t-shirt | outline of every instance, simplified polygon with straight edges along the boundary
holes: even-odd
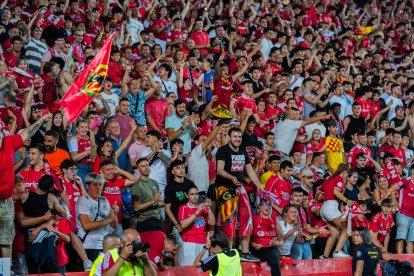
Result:
[[[150,179],[147,181],[141,180],[143,179],[139,179],[131,188],[131,197],[133,202],[138,202],[142,204],[150,201],[154,199],[155,194],[159,193],[159,189],[157,184],[154,180]],[[140,214],[137,220],[140,222],[150,218],[161,219],[161,216],[158,207],[152,206],[148,208],[140,211]]]
[[[101,221],[106,219],[109,215],[111,207],[108,201],[105,197],[99,197],[97,201],[93,199],[86,195],[79,198],[76,204],[76,221],[78,230],[77,234],[82,240],[86,233],[79,219],[79,215],[87,215],[90,221]],[[109,224],[92,230],[90,230],[83,243],[83,247],[86,249],[97,249],[102,250],[103,246],[103,239],[105,235],[112,233],[114,230]],[[98,206],[98,201],[99,199],[99,209]]]
[[[363,153],[367,155],[372,158],[373,158],[373,156],[371,150],[367,147],[362,147],[362,146],[358,144],[350,150],[348,154],[348,165],[349,163],[351,167],[355,167],[357,164],[357,160],[356,156],[360,153]],[[366,164],[367,166],[372,167],[375,165],[371,162],[373,161],[368,160]]]
[[[333,138],[329,136],[327,136],[325,140],[326,149],[325,150],[326,155],[327,163],[330,167],[336,170],[340,164],[344,162],[343,156],[344,150],[343,142],[339,139],[335,137],[336,138]]]
[[[183,122],[187,117],[188,116],[179,117],[175,114],[173,114],[167,118],[165,122],[165,129],[171,128],[175,131],[176,131],[182,127],[183,123]],[[192,141],[189,127],[187,127],[181,132],[182,133],[175,138],[177,138],[181,139],[184,143],[183,152],[184,155],[188,154],[191,150],[191,141]]]
[[[76,233],[77,232],[76,223],[76,204],[80,196],[82,196],[82,192],[78,185],[73,181],[69,182],[66,181],[66,179],[63,179],[63,184],[65,188],[66,192],[69,202],[69,206],[68,206],[70,214],[70,221],[72,230]]]
[[[151,97],[153,98],[148,99],[145,105],[145,111],[147,115],[151,115],[152,118],[159,131],[164,131],[164,119],[168,117],[169,116],[169,112],[167,103],[165,99],[158,99]],[[147,123],[148,130],[152,130],[152,127],[148,124]]]
[[[115,115],[116,111],[116,108],[119,104],[119,97],[117,94],[113,93],[108,94],[104,92],[102,92],[100,93],[107,103],[109,107],[110,111],[110,116],[111,116]],[[94,101],[101,109],[103,106],[102,102],[100,99],[96,99],[95,97]]]
[[[119,206],[123,205],[122,204],[121,193],[122,188],[124,188],[126,181],[126,179],[122,178],[117,178],[112,181],[105,181],[104,187],[102,192],[102,196],[103,196],[109,201],[111,208],[115,203]],[[121,212],[117,213],[118,222],[121,222]]]
[[[153,262],[155,264],[157,264],[162,261],[164,248],[164,241],[166,236],[164,232],[157,230],[152,231],[140,232],[141,242],[144,243],[149,243],[151,247],[150,251],[148,253],[149,260]]]
[[[257,215],[253,216],[253,225],[252,242],[262,245],[264,247],[270,247],[270,241],[277,236],[276,230],[277,224],[276,218],[274,217],[265,218],[261,218],[260,215]]]
[[[284,207],[290,203],[291,195],[292,188],[293,186],[291,182],[284,179],[278,175],[274,175],[276,176],[271,176],[267,182],[265,188],[265,190],[269,191],[274,194],[277,198],[276,206],[277,205],[283,209]]]
[[[48,161],[49,164],[51,169],[55,170],[59,175],[62,175],[62,171],[60,169],[60,165],[64,160],[69,159],[70,159],[70,156],[68,152],[59,148],[56,148],[56,151],[55,151],[51,153],[46,153],[44,159]]]
[[[176,219],[178,218],[178,211],[181,205],[185,204],[188,200],[186,196],[186,193],[189,187],[194,185],[194,182],[186,178],[184,178],[184,182],[183,183],[179,183],[172,179],[166,187],[165,190],[165,204],[171,204],[171,210],[173,214]]]
[[[394,220],[392,215],[388,215],[386,219],[381,212],[379,212],[371,218],[371,228],[372,232],[377,233],[377,238],[379,242],[383,243],[387,234],[390,233],[390,229],[394,226]]]
[[[339,190],[341,192],[343,192],[345,186],[344,184],[345,182],[342,176],[338,175],[333,177],[326,179],[324,183],[318,188],[318,190],[324,193],[324,199],[325,201],[330,200],[336,200],[336,198],[334,194],[334,190],[335,188]]]
[[[247,153],[244,149],[239,148],[239,152],[236,152],[231,149],[229,144],[226,145],[219,148],[216,154],[216,160],[219,161],[219,160],[224,161],[225,165],[224,166],[224,170],[228,173],[236,177],[240,183],[242,182],[244,177],[244,169],[246,165],[250,164],[250,159]],[[215,183],[219,186],[224,186],[230,188],[236,189],[237,187],[232,181],[221,176],[217,174]]]
[[[213,255],[203,260],[201,260],[201,267],[200,267],[203,272],[205,272],[209,270],[211,270],[211,275],[217,275],[219,266],[219,263],[217,255]],[[237,253],[236,250],[237,249],[227,249],[220,253],[218,254],[224,254],[229,257],[235,257]],[[240,271],[241,269],[241,264],[240,266]]]
[[[163,162],[159,157],[160,156],[156,155],[150,160],[148,161],[153,164],[151,164],[151,168],[149,178],[155,181],[156,182],[160,192],[164,192],[165,188],[167,185],[167,170],[166,166]],[[140,158],[146,157],[152,152],[151,148],[148,147],[142,151]],[[166,150],[162,150],[163,153],[169,158],[171,158],[170,152]]]
[[[400,213],[411,218],[414,218],[414,184],[413,180],[411,178],[407,179],[403,179],[400,185],[399,200],[400,209]]]
[[[15,176],[13,167],[14,153],[16,151],[23,146],[23,141],[21,135],[14,135],[12,136],[7,136],[3,138],[3,142],[0,148],[0,165],[1,171],[0,176],[0,199],[3,200],[9,198],[13,195],[14,186],[15,182]]]
[[[295,231],[294,234],[289,237],[284,239],[282,245],[281,244],[278,248],[281,254],[281,255],[286,256],[290,255],[291,249],[294,242],[295,241],[298,234],[298,231]],[[294,228],[294,224],[285,223],[283,220],[277,222],[280,228],[282,236],[283,235],[284,235],[292,229]]]
[[[280,122],[276,125],[275,132],[275,149],[280,151],[285,154],[288,155],[292,149],[298,131],[303,121],[286,119]]]
[[[181,235],[183,242],[190,242],[200,244],[206,244],[207,233],[205,232],[205,228],[207,224],[208,218],[208,211],[205,207],[198,215],[192,223],[191,225],[184,229]],[[197,211],[198,207],[191,207],[188,203],[180,206],[178,213],[178,221],[183,220],[193,215]]]
[[[47,174],[52,176],[54,180],[55,184],[54,188],[61,192],[63,191],[63,189],[61,181],[57,175],[56,172],[49,168],[49,165],[46,163],[44,163],[44,167],[40,170],[39,171],[35,170],[30,166],[23,170],[19,172],[19,175],[23,177],[23,182],[27,190],[34,192],[38,185],[39,180],[42,176]]]
[[[202,144],[200,144],[191,151],[191,155],[188,161],[188,172],[187,177],[194,182],[200,192],[207,192],[209,185],[209,165],[205,154],[202,150]]]

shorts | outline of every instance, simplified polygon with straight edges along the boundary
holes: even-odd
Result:
[[[179,250],[179,266],[192,266],[195,260],[198,255],[203,249],[205,245],[206,244],[201,244],[189,242],[183,242],[183,243]],[[202,258],[202,260],[208,257],[208,252],[207,250]]]
[[[11,246],[13,243],[15,232],[14,222],[15,214],[14,206],[12,198],[7,198],[9,199],[0,200],[0,245],[9,246]]]
[[[339,205],[337,201],[335,200],[328,200],[324,202],[320,210],[320,215],[323,220],[327,222],[330,222],[337,218],[342,216],[342,214],[339,210]]]
[[[408,242],[414,242],[414,218],[409,217],[398,212],[396,215],[397,226],[396,240],[404,240]]]

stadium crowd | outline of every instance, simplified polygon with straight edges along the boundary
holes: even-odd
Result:
[[[401,0],[282,0],[180,0],[0,0],[0,255],[12,260],[14,274],[78,271],[90,271],[91,275],[154,275],[170,266],[196,266],[215,275],[242,275],[240,262],[267,262],[273,275],[280,275],[280,263],[295,260],[350,257],[355,247],[349,240],[364,234],[363,242],[370,240],[379,253],[414,253],[414,53],[413,2]],[[112,33],[116,33],[112,45],[107,75],[100,90],[72,124],[64,110],[55,107]],[[355,256],[368,256],[373,248],[361,250],[361,245]],[[353,271],[362,271],[358,264]]]

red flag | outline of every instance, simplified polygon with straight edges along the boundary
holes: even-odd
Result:
[[[56,28],[60,28],[61,27],[64,25],[65,21],[60,18],[60,17],[53,14],[48,10],[45,8],[40,11],[43,16],[45,20],[51,24],[53,24]]]
[[[97,93],[99,93],[102,87],[107,74],[109,60],[113,37],[116,33],[112,33],[110,37],[106,39],[102,48],[72,85],[64,96],[60,103],[63,107],[70,122],[74,122],[86,106],[91,103]]]

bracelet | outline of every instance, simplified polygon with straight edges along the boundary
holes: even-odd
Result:
[[[121,258],[126,261],[128,260],[120,255],[120,259]]]

